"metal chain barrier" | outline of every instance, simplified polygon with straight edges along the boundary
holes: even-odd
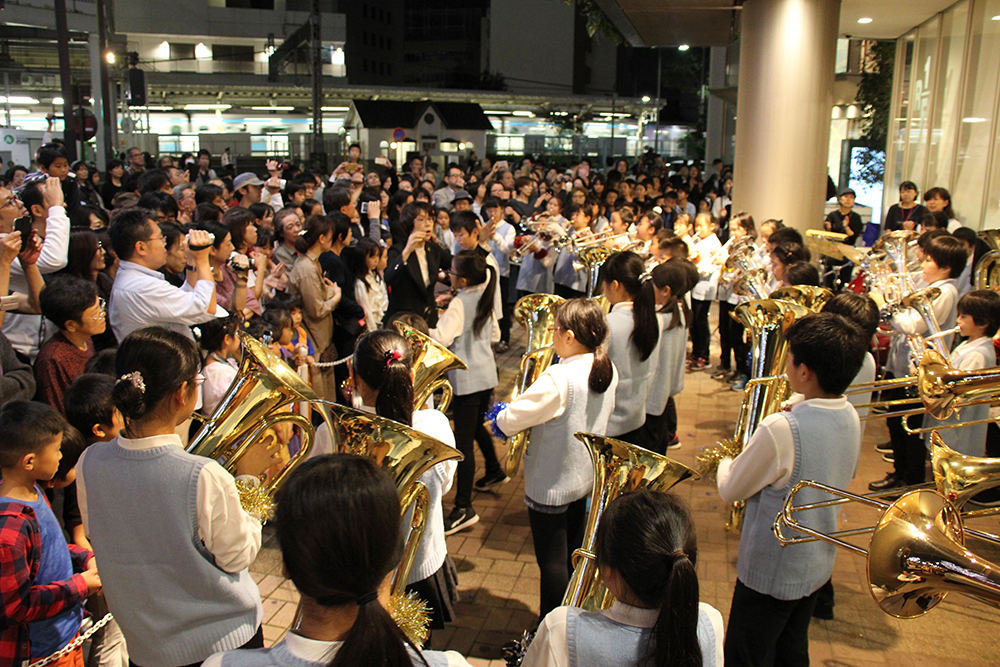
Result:
[[[59,651],[49,656],[30,663],[28,667],[43,667],[60,659],[71,653],[77,649],[95,633],[101,629],[109,622],[113,619],[112,614],[108,612],[103,618]]]

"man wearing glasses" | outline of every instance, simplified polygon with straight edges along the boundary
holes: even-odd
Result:
[[[132,147],[127,152],[127,159],[128,165],[127,169],[128,173],[134,175],[139,174],[145,171],[145,158],[141,150],[136,147]]]
[[[194,339],[190,327],[228,314],[216,301],[216,285],[209,262],[209,252],[212,242],[211,234],[202,230],[191,230],[189,237],[188,263],[185,282],[179,289],[168,283],[159,270],[167,261],[166,241],[151,212],[145,209],[125,209],[116,215],[109,228],[110,243],[121,261],[111,293],[109,323],[119,341],[136,329],[158,325]]]

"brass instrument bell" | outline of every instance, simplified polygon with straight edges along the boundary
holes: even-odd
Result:
[[[412,364],[414,375],[413,382],[415,409],[420,409],[437,390],[442,390],[442,396],[437,406],[440,411],[446,411],[451,401],[453,390],[445,375],[449,370],[467,370],[467,365],[446,347],[415,329],[401,322],[395,322],[395,327],[411,346]]]

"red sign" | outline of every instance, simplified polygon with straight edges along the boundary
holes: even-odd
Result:
[[[405,130],[401,128],[396,128],[393,132],[393,139],[398,142],[403,140],[406,136]]]

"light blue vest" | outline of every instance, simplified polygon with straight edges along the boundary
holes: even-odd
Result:
[[[654,361],[659,353],[658,345],[646,360],[640,360],[638,352],[630,339],[633,328],[633,312],[631,308],[620,308],[609,313],[607,317],[609,332],[608,354],[619,373],[619,379],[614,410],[608,422],[606,436],[615,437],[633,431],[645,423],[646,407]]]
[[[170,667],[200,662],[217,652],[238,648],[250,640],[257,630],[261,613],[260,594],[247,569],[233,575],[217,567],[198,535],[196,498],[199,473],[209,459],[188,454],[175,445],[128,451],[114,441],[92,444],[83,460],[80,474],[85,484],[91,541],[100,566],[101,578],[108,604],[128,643],[130,657],[143,667]]]
[[[554,287],[553,271],[540,260],[535,259],[530,253],[521,260],[516,286],[516,289],[532,293],[553,293]]]
[[[473,326],[477,305],[484,292],[485,287],[477,288],[461,289],[454,298],[461,300],[464,310],[464,320],[462,332],[452,343],[449,349],[467,364],[469,370],[457,370],[449,371],[448,378],[453,387],[455,395],[463,396],[496,387],[498,383],[498,376],[496,364],[491,344],[492,320],[486,322],[478,335],[474,333]]]
[[[782,547],[771,530],[776,517],[782,511],[786,497],[792,486],[802,480],[811,480],[846,490],[856,469],[860,448],[860,428],[856,410],[849,404],[842,409],[826,409],[801,402],[784,415],[791,427],[795,445],[795,463],[789,483],[778,490],[769,484],[747,500],[745,518],[739,546],[737,567],[739,580],[755,591],[782,600],[795,600],[808,596],[829,580],[833,570],[836,549],[834,545],[819,541]],[[828,534],[836,530],[838,509],[836,505],[801,513],[798,519],[813,528]],[[829,500],[830,496],[812,489],[806,489],[797,496],[797,505]],[[788,530],[786,534],[799,535],[796,531]]]
[[[221,656],[221,667],[328,667],[330,661],[318,662],[308,660],[295,656],[288,648],[284,640],[270,649],[261,649],[230,651]],[[412,649],[408,649],[414,665],[423,665],[422,657],[430,667],[447,667],[448,663],[447,657],[444,652],[432,651],[424,651],[418,656]]]
[[[555,506],[565,505],[584,497],[591,492],[593,484],[593,465],[587,449],[574,435],[578,431],[601,434],[605,432],[608,420],[615,402],[616,387],[614,381],[604,394],[593,393],[589,386],[589,376],[593,363],[593,355],[588,354],[550,368],[546,372],[565,375],[568,387],[567,403],[562,415],[532,428],[524,460],[525,492],[528,498],[539,504]]]
[[[654,629],[620,624],[599,612],[585,612],[578,608],[567,608],[567,621],[566,630],[570,667],[636,667],[643,664]],[[703,660],[703,667],[715,667],[717,639],[714,628],[706,611],[699,606],[697,632]]]

